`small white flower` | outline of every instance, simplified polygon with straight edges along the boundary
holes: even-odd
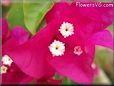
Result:
[[[62,42],[55,40],[54,39],[54,43],[53,41],[51,45],[50,43],[49,49],[53,56],[60,56],[64,55],[65,49],[65,44]]]
[[[8,55],[4,55],[2,58],[2,61],[4,65],[6,65],[11,66],[11,65],[13,61]]]
[[[78,55],[78,56],[82,54],[83,52],[83,51],[80,46],[75,46],[74,49],[74,54]]]
[[[94,70],[96,67],[95,62],[94,64],[93,62],[91,66]]]
[[[2,71],[0,73],[2,74],[7,72],[8,68],[7,67],[3,65],[3,66],[0,67],[0,71]]]
[[[73,24],[67,22],[63,22],[63,24],[61,25],[59,30],[62,35],[63,37],[64,35],[64,39],[65,38],[74,34],[74,28]]]

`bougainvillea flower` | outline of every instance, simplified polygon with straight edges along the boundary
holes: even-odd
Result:
[[[47,23],[56,18],[65,17],[63,16],[69,15],[69,17],[75,16],[74,18],[75,20],[76,18],[79,25],[81,21],[82,22],[85,23],[80,26],[83,26],[87,24],[86,28],[89,24],[89,26],[94,27],[92,28],[88,27],[87,31],[85,28],[81,28],[82,31],[83,29],[83,32],[88,34],[89,32],[89,34],[103,29],[107,29],[105,28],[110,25],[111,23],[112,25],[113,17],[113,12],[112,12],[114,7],[78,7],[80,6],[76,5],[76,2],[73,2],[71,5],[71,7],[69,7],[69,4],[65,3],[59,3],[55,4],[51,10],[47,13],[46,18]],[[105,3],[101,3],[102,5]],[[93,4],[92,1],[91,3]]]
[[[27,31],[23,28],[19,26],[14,27],[12,31],[10,33],[9,28],[7,21],[5,20],[7,19],[1,19],[2,25],[2,29],[1,27],[2,31],[2,56],[3,56],[1,60],[1,65],[0,65],[2,77],[2,84],[10,84],[23,83],[21,84],[26,83],[32,80],[32,77],[29,76],[22,72],[8,55],[6,54],[7,52],[8,51],[19,45],[23,44],[26,40],[27,41],[30,35],[28,31]]]
[[[92,57],[94,53],[94,45],[91,49],[92,44],[88,45],[85,43],[81,42],[81,37],[76,34],[73,35],[67,39],[73,41],[71,42],[63,42],[67,40],[61,41],[64,39],[60,38],[62,37],[58,30],[57,32],[57,33],[53,33],[52,28],[60,28],[58,27],[60,22],[59,20],[57,23],[57,19],[55,23],[55,21],[50,23],[45,29],[43,29],[34,37],[28,42],[27,42],[21,46],[16,48],[16,51],[15,49],[9,52],[8,53],[8,54],[23,71],[24,72],[36,78],[39,78],[46,74],[46,70],[47,71],[54,68],[61,74],[65,76],[67,76],[71,79],[78,82],[88,83],[92,80],[93,74],[93,70],[91,66],[92,62]],[[75,36],[78,41],[79,42],[75,42],[74,38]],[[49,34],[48,37],[47,39],[47,34]],[[57,48],[59,50],[56,50],[56,46]],[[58,29],[56,29],[53,31],[57,30]],[[57,35],[58,32],[59,35]],[[20,54],[17,53],[20,52]],[[26,64],[21,64],[24,63]],[[73,68],[74,70],[71,69]],[[60,35],[61,37],[59,37]],[[91,54],[90,52],[91,50]],[[43,44],[44,43],[46,44]],[[42,49],[44,50],[41,50]],[[23,59],[20,59],[21,58]],[[53,66],[50,66],[51,65]],[[50,72],[51,74],[51,71]]]
[[[19,82],[21,84],[26,83],[32,80],[34,79],[32,78],[29,76],[28,76],[20,70],[12,59],[7,54],[7,52],[11,50],[17,46],[21,45],[22,44],[28,40],[30,35],[28,31],[26,31],[23,27],[17,26],[11,30],[11,32],[9,31],[9,27],[7,22],[6,19],[1,19],[2,25],[2,29],[1,27],[2,31],[2,54],[3,56],[1,60],[1,64],[4,64],[2,65],[1,65],[1,69],[3,73],[2,74],[2,83],[5,84],[17,83]],[[55,80],[50,80],[51,78],[54,74],[54,72],[50,71],[53,69],[49,70],[49,74],[47,71],[46,75],[41,78],[42,79],[37,80],[39,84],[39,82],[48,82],[53,83],[54,81]],[[21,77],[15,77],[17,74]],[[14,77],[16,78],[14,80],[13,76]],[[57,79],[56,81],[58,81]]]
[[[4,56],[4,52],[5,52],[11,49],[12,48],[17,46],[18,45],[22,44],[28,40],[30,35],[28,31],[26,31],[23,27],[19,26],[14,27],[11,31],[10,33],[9,29],[8,24],[5,19],[2,19],[2,35],[3,33],[2,37],[2,41],[3,39],[2,44],[2,53]]]
[[[105,24],[100,21],[103,21],[102,18],[96,18],[101,16],[97,14],[96,13],[95,18],[89,11],[85,14],[86,15],[82,14],[81,10],[77,8],[73,5],[59,3],[61,4],[55,5],[56,9],[52,7],[51,13],[52,11],[51,15],[50,13],[47,14],[47,19],[48,23],[46,27],[45,28],[40,30],[34,37],[25,43],[13,49],[7,53],[13,60],[23,72],[33,77],[38,79],[42,77],[42,76],[46,76],[48,72],[52,73],[53,69],[61,75],[66,76],[72,80],[78,83],[91,83],[93,79],[94,75],[94,71],[95,69],[92,64],[93,64],[94,57],[95,51],[95,44],[98,44],[103,45],[106,47],[111,47],[105,45],[110,42],[110,45],[113,41],[114,40],[110,39],[109,38],[108,41],[102,42],[105,40],[100,39],[101,37],[97,40],[100,42],[96,42],[96,41],[94,37],[100,33],[106,34],[105,36],[110,36],[108,38],[111,36],[108,30],[104,30],[104,29],[113,22],[108,21],[108,25],[106,22]],[[65,6],[66,6],[68,7],[63,10],[61,9]],[[94,11],[98,10],[97,8],[93,8],[95,9],[91,9]],[[113,18],[111,17],[107,17],[108,19]],[[104,14],[108,15],[108,12]],[[59,10],[60,8],[60,11],[56,11]],[[104,10],[104,8],[101,9]],[[105,13],[101,12],[103,13],[101,15]],[[98,28],[95,27],[99,26],[98,27]],[[88,9],[83,9],[86,10]]]
[[[29,82],[32,81],[33,78],[28,76],[29,75],[24,74],[13,62],[11,66],[3,65],[1,66],[2,80],[2,84],[15,84],[19,83],[20,84],[24,84]]]
[[[2,29],[1,27],[2,31],[2,54],[3,56],[0,62],[1,62],[1,66],[2,80],[2,84],[18,84],[16,83],[24,84],[29,82],[33,80],[37,81],[38,83],[38,84],[42,82],[53,83],[55,82],[60,83],[60,80],[56,80],[51,78],[54,74],[54,72],[49,73],[51,72],[49,71],[50,72],[45,75],[47,76],[44,76],[38,80],[36,78],[36,80],[22,72],[11,58],[11,56],[10,58],[7,54],[7,52],[18,46],[22,44],[28,40],[30,35],[28,31],[26,31],[23,27],[19,26],[14,27],[11,31],[9,31],[9,27],[7,22],[6,19],[1,19],[2,25]]]
[[[64,3],[58,3],[54,5],[53,8],[48,12],[46,16],[46,20],[48,24],[52,20],[56,18],[61,18],[61,17],[65,17],[66,14],[66,19],[69,19],[67,18],[68,16],[72,18],[77,19],[77,21],[79,21],[80,23],[78,23],[83,25],[80,25],[81,27],[77,27],[80,28],[81,31],[82,31],[82,33],[84,33],[84,36],[85,36],[85,33],[87,37],[89,37],[95,33],[99,31],[101,31],[100,33],[97,33],[95,36],[98,39],[101,38],[101,35],[105,40],[106,38],[104,38],[104,36],[102,36],[103,34],[106,34],[108,38],[107,38],[107,42],[108,42],[109,39],[112,40],[112,37],[111,35],[110,32],[107,31],[102,31],[102,30],[107,28],[107,26],[111,25],[112,24],[113,18],[114,15],[113,15],[113,7],[96,7],[94,8],[94,7],[79,7],[79,6],[76,6],[76,2],[74,2],[71,4],[71,7],[69,7],[69,4],[66,3],[64,2]],[[112,46],[112,44],[111,44],[113,42],[111,41],[111,43],[107,43],[108,46]],[[107,3],[101,3],[102,5]],[[72,11],[69,11],[70,9],[72,9]],[[100,35],[100,37],[98,38],[98,35]],[[85,26],[87,29],[85,29]],[[77,1],[77,0],[74,1]],[[102,34],[102,35],[99,34]],[[93,3],[91,2],[93,4]],[[73,17],[73,16],[75,16]],[[88,24],[86,25],[86,24]],[[80,0],[79,1],[80,1]],[[80,21],[79,20],[80,20]],[[103,44],[102,44],[103,45]],[[105,45],[106,45],[106,44]]]

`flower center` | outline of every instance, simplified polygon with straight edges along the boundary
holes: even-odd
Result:
[[[4,65],[6,65],[11,66],[11,65],[13,61],[8,55],[4,55],[2,58],[2,61]]]
[[[0,73],[3,74],[3,73],[7,73],[8,68],[5,66],[3,65],[0,67],[1,71]]]
[[[82,54],[83,52],[83,51],[80,46],[75,46],[74,49],[74,54],[78,55],[78,56]]]
[[[74,34],[74,28],[73,24],[67,22],[63,22],[63,24],[61,25],[59,30],[62,35],[63,37],[64,35],[64,39],[65,38]]]
[[[65,49],[65,44],[62,42],[55,40],[54,39],[54,43],[53,41],[51,45],[50,43],[49,49],[53,56],[60,56],[64,55]]]

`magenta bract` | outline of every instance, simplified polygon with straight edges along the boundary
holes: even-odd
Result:
[[[43,77],[43,76],[48,77],[53,76],[55,72],[56,72],[63,76],[66,76],[75,82],[87,84],[92,83],[94,77],[95,71],[95,70],[92,66],[94,58],[95,52],[95,45],[102,45],[106,47],[112,48],[111,45],[113,42],[112,35],[107,31],[109,30],[103,30],[107,28],[111,23],[112,25],[112,8],[80,8],[75,6],[73,2],[70,6],[70,4],[64,3],[58,3],[54,5],[54,7],[46,14],[47,26],[39,31],[35,36],[25,43],[11,50],[7,53],[13,60],[18,67],[25,73],[37,79],[39,79]],[[104,41],[104,34],[106,38]],[[68,28],[65,30],[66,26]],[[68,33],[66,32],[64,31],[68,31]]]

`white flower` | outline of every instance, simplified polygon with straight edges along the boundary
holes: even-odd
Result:
[[[11,66],[11,65],[13,61],[8,55],[4,55],[2,58],[2,61],[4,65],[6,65]]]
[[[54,39],[54,43],[53,41],[51,45],[50,43],[49,49],[53,56],[60,56],[64,55],[65,49],[65,44],[62,42],[55,40]]]
[[[8,68],[6,66],[2,65],[0,68],[1,72],[0,73],[2,74],[7,72]]]
[[[82,54],[83,52],[83,51],[80,46],[75,46],[74,49],[74,54],[78,55],[78,56]]]
[[[63,24],[61,25],[59,30],[62,35],[63,37],[64,35],[64,38],[68,37],[74,34],[74,28],[73,24],[67,22],[63,22]]]

